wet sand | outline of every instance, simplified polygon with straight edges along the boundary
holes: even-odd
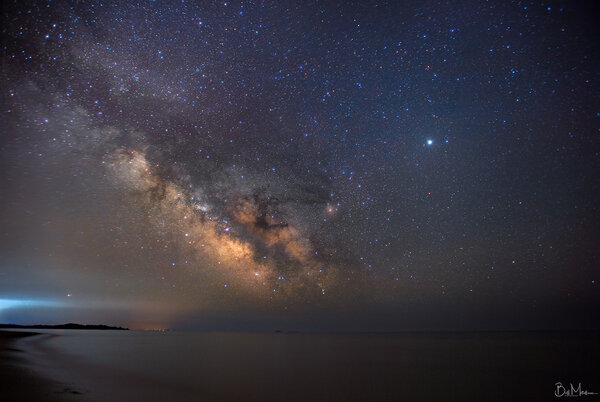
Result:
[[[160,333],[128,331],[42,331],[38,333],[0,331],[0,401],[208,401],[254,400],[267,401],[381,401],[388,400],[427,401],[506,401],[554,400],[555,382],[580,384],[589,391],[600,392],[600,346],[598,333],[586,332],[403,333],[399,334],[275,334],[231,333]],[[599,400],[599,395],[589,395],[585,400]]]
[[[18,345],[18,340],[26,337],[39,336],[40,334],[34,332],[14,331],[8,331],[0,330],[0,400],[7,402],[18,401],[74,401],[83,400],[80,393],[68,385],[44,377],[38,372],[31,368],[31,364]]]

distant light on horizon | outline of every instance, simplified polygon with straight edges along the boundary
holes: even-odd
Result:
[[[37,8],[27,1],[10,1],[4,14],[2,68],[5,80],[1,98],[0,203],[3,230],[0,245],[0,322],[31,324],[72,322],[156,329],[268,331],[380,331],[502,329],[600,329],[600,321],[590,319],[597,310],[599,250],[588,239],[600,238],[594,180],[600,158],[596,144],[600,109],[590,94],[600,86],[594,73],[595,23],[590,4],[524,6],[515,1],[480,6],[473,15],[448,2],[380,2],[379,7],[352,7],[343,2],[300,2],[284,12],[261,4],[202,3],[183,0],[103,5],[56,0]]]
[[[65,305],[61,302],[47,300],[23,299],[0,299],[0,311],[17,308],[36,307],[60,307]]]

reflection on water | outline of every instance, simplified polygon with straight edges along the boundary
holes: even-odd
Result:
[[[600,355],[598,343],[593,333],[413,333],[391,334],[281,334],[103,331],[66,331],[44,331],[62,335],[38,339],[33,338],[23,339],[22,343],[34,357],[38,368],[63,381],[79,386],[87,399],[96,400],[140,399],[251,400],[476,400],[535,400],[552,398],[556,382],[578,381],[589,391],[600,392],[598,363]]]

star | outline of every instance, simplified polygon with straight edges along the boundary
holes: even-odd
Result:
[[[266,322],[291,305],[299,314],[338,314],[338,307],[368,321],[362,301],[392,317],[405,305],[419,316],[430,317],[425,307],[410,304],[416,300],[439,311],[439,285],[443,283],[446,297],[464,308],[460,316],[478,316],[462,290],[477,288],[477,308],[498,308],[503,313],[528,310],[531,300],[562,308],[556,296],[566,288],[585,305],[600,255],[585,239],[600,238],[595,194],[598,171],[596,127],[599,113],[590,94],[598,93],[596,28],[587,2],[569,2],[565,5],[523,6],[516,0],[484,2],[473,15],[449,2],[383,2],[355,7],[346,2],[301,2],[284,8],[277,1],[233,3],[166,0],[159,2],[75,2],[54,0],[39,8],[30,1],[8,1],[2,16],[2,139],[0,149],[0,210],[3,230],[0,235],[0,293],[55,294],[58,299],[75,288],[82,305],[118,300],[133,320],[144,315],[144,309],[129,307],[133,302],[161,304],[165,319],[201,314],[230,319],[224,311],[257,309],[252,318]],[[447,328],[455,324],[442,317],[430,327]],[[322,304],[324,290],[331,305]]]

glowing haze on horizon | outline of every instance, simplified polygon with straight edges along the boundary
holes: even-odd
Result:
[[[5,5],[2,17],[2,60],[0,165],[0,321],[20,323],[84,322],[144,328],[221,329],[314,329],[337,330],[575,328],[597,326],[591,318],[598,305],[599,172],[598,31],[586,4],[553,1],[550,6],[524,2],[310,2],[147,2],[58,2],[13,1]]]

